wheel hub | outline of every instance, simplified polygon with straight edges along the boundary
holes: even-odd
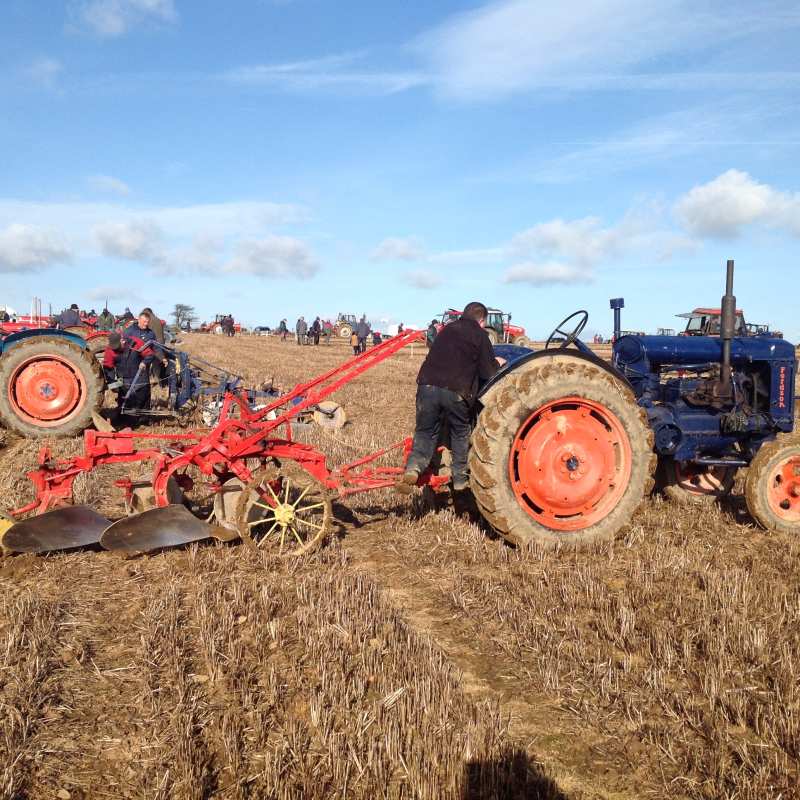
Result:
[[[768,496],[770,505],[776,514],[786,520],[795,521],[800,520],[800,457],[794,456],[783,461],[774,472],[770,483]]]
[[[614,507],[624,493],[631,472],[631,452],[629,440],[617,417],[607,408],[590,400],[574,397],[552,402],[534,412],[521,427],[512,445],[510,460],[510,474],[513,490],[522,507],[540,523],[554,529],[577,530],[588,527],[606,516]]]
[[[289,504],[285,504],[281,503],[276,506],[273,511],[275,521],[282,527],[288,527],[292,525],[295,519],[295,510],[293,506]]]
[[[80,405],[84,394],[81,377],[68,362],[55,356],[38,357],[23,363],[16,371],[9,386],[9,392],[14,406],[20,415],[41,423],[60,421],[72,414]]]

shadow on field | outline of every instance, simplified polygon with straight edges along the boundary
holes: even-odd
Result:
[[[486,761],[471,761],[466,766],[461,800],[569,800],[568,796],[561,791],[553,780],[544,773],[539,765],[532,761],[523,750],[516,749],[507,753],[503,758]]]

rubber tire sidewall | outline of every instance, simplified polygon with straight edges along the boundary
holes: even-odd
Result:
[[[499,391],[492,394],[480,414],[472,436],[469,462],[471,487],[482,515],[500,535],[518,546],[531,544],[580,546],[614,539],[652,489],[657,458],[652,450],[653,438],[644,410],[639,407],[632,392],[602,367],[561,354],[537,363],[522,371],[508,375]],[[520,428],[535,410],[552,401],[571,396],[581,397],[602,404],[617,417],[629,438],[632,459],[629,483],[617,506],[600,521],[580,531],[559,531],[543,526],[524,510],[513,491],[509,474],[509,458],[512,444]]]
[[[62,437],[78,435],[92,424],[92,414],[102,407],[104,396],[104,383],[102,370],[98,361],[90,352],[63,338],[46,336],[41,336],[17,344],[0,357],[0,421],[9,429],[29,438]],[[81,374],[84,380],[88,396],[83,406],[75,416],[60,425],[45,427],[35,426],[20,418],[12,407],[8,395],[8,385],[14,372],[21,363],[37,353],[43,355],[57,355],[68,360]]]
[[[748,510],[753,519],[765,530],[775,533],[784,533],[796,536],[800,533],[800,524],[783,520],[772,511],[767,495],[768,489],[767,485],[770,475],[778,463],[793,455],[800,457],[800,434],[779,434],[775,440],[762,445],[749,467],[745,480],[745,497]]]

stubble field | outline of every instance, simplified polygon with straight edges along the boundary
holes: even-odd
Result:
[[[425,513],[421,502],[383,491],[336,502],[337,534],[317,553],[289,561],[235,545],[203,544],[135,559],[93,550],[45,557],[16,556],[0,561],[0,796],[11,798],[569,798],[730,798],[800,798],[800,540],[764,533],[753,525],[739,496],[698,511],[649,497],[617,543],[578,553],[515,550],[483,528],[445,513]],[[401,353],[338,392],[351,422],[334,436],[314,428],[305,435],[337,464],[399,440],[413,428],[414,379],[424,352],[418,347]],[[240,372],[251,386],[272,377],[286,388],[346,359],[345,344],[302,348],[270,338],[186,336],[186,349]],[[0,433],[0,507],[14,507],[30,496],[23,472],[33,466],[38,445]],[[82,481],[79,499],[121,515],[114,474]],[[78,452],[80,441],[58,441],[54,448],[59,456]]]

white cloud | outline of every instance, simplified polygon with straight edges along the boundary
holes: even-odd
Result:
[[[416,261],[422,259],[425,255],[424,247],[419,239],[415,237],[387,237],[373,251],[369,258],[374,261]]]
[[[17,221],[37,225],[53,226],[77,236],[84,235],[86,231],[103,224],[133,222],[144,218],[152,221],[172,237],[189,240],[200,232],[211,236],[230,238],[259,235],[271,226],[308,222],[310,215],[306,208],[293,204],[256,201],[241,201],[183,206],[152,206],[132,207],[107,203],[41,203],[0,198],[0,225]]]
[[[442,285],[443,281],[440,275],[432,271],[416,270],[406,274],[405,278],[408,283],[415,288],[428,290],[436,288]]]
[[[786,229],[795,236],[800,236],[800,195],[779,191],[768,185],[758,182],[745,172],[731,169],[706,184],[694,187],[676,203],[675,210],[677,218],[692,234],[717,238],[736,238],[746,226],[761,222],[770,227]]]
[[[240,67],[221,74],[221,78],[228,82],[243,85],[301,91],[324,89],[348,90],[380,94],[393,94],[427,83],[426,76],[416,71],[398,71],[377,69],[367,66],[360,68],[353,65],[364,57],[364,53],[356,52],[300,61],[250,65]]]
[[[156,263],[162,260],[164,252],[164,238],[163,233],[159,226],[151,220],[142,219],[128,222],[113,222],[100,225],[95,228],[93,232],[102,253],[109,257],[149,263]]]
[[[538,286],[560,284],[573,284],[590,282],[593,276],[591,268],[551,261],[541,263],[531,262],[521,262],[510,267],[505,273],[503,279],[505,283],[526,283]]]
[[[651,64],[660,57],[685,51],[760,31],[796,26],[799,21],[791,1],[778,0],[760,9],[745,0],[722,3],[717,0],[660,0],[648,4],[637,0],[565,0],[559,3],[545,3],[538,0],[498,0],[454,17],[421,37],[417,45],[443,92],[457,97],[490,97],[535,88],[629,88],[643,81],[656,87],[661,76],[652,73]]]
[[[78,21],[80,25],[100,37],[118,37],[141,25],[151,23],[173,23],[177,21],[177,14],[173,0],[84,0],[73,5],[73,15]]]
[[[69,262],[73,254],[61,235],[55,230],[26,224],[14,223],[0,231],[0,272],[20,272],[36,270],[55,264]]]
[[[462,266],[468,264],[495,264],[505,256],[505,248],[499,247],[493,248],[480,248],[444,251],[433,254],[429,257],[429,262],[440,264]]]
[[[25,68],[25,73],[32,82],[49,89],[54,88],[60,75],[63,71],[63,64],[56,59],[48,57],[43,57],[34,61]]]
[[[99,192],[114,194],[120,196],[128,196],[131,192],[131,188],[123,181],[110,175],[95,175],[89,177],[87,180],[91,188]]]
[[[136,302],[141,302],[142,298],[137,292],[127,287],[115,285],[109,286],[99,286],[88,291],[85,296],[89,300],[95,302],[117,301],[129,303]]]
[[[591,265],[612,253],[617,245],[617,232],[613,229],[602,229],[600,219],[592,217],[568,221],[557,219],[536,225],[514,236],[509,249],[518,256],[532,251],[548,256],[560,257],[584,266]]]
[[[307,245],[298,239],[286,236],[270,235],[259,240],[242,241],[237,247],[235,256],[223,267],[224,272],[256,275],[261,277],[296,278],[305,278],[312,277],[318,272],[319,267]]]

